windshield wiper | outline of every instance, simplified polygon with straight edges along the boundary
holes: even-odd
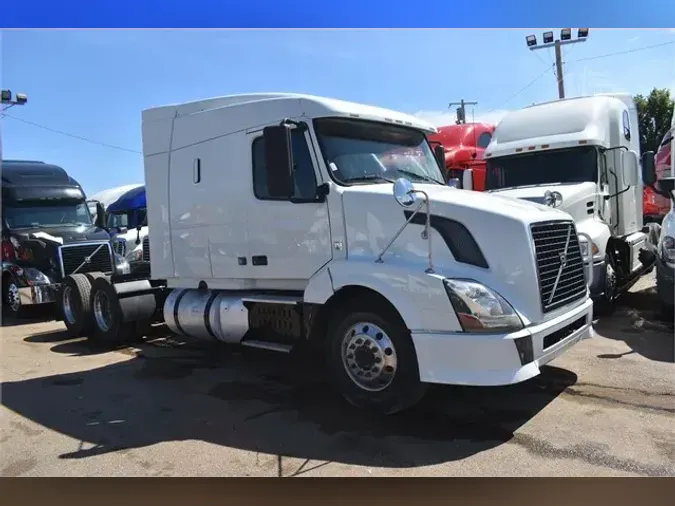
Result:
[[[72,220],[68,221],[65,221],[61,223],[64,225],[74,225],[81,226],[81,225],[85,226],[89,226],[90,224],[83,222],[76,221]]]
[[[375,174],[365,174],[367,175],[359,176],[347,179],[346,182],[350,183],[351,182],[378,181],[392,183],[396,182],[392,180],[381,175]]]
[[[432,182],[438,184],[443,185],[445,184],[426,175],[404,169],[396,169],[398,173],[404,174],[410,176],[416,177],[428,182]]]

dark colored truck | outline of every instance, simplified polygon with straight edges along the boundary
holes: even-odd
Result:
[[[130,268],[123,258],[113,252],[109,233],[103,227],[103,223],[95,223],[92,218],[85,193],[78,182],[61,167],[38,161],[16,160],[2,160],[2,291],[3,313],[18,317],[25,306],[54,303],[62,296],[65,301],[63,318],[69,318],[68,307],[78,303],[60,288],[62,280],[72,274],[98,272],[109,274],[126,272]],[[104,212],[99,212],[100,221],[104,220]]]

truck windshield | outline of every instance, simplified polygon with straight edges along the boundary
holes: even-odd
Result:
[[[32,202],[5,204],[3,207],[3,218],[9,228],[15,229],[24,228],[55,227],[67,225],[92,225],[92,218],[88,206],[85,202],[74,202],[60,203],[56,204],[52,201],[47,204],[36,202]]]
[[[492,190],[525,186],[552,184],[568,184],[584,182],[597,182],[598,172],[598,157],[596,148],[585,146],[568,149],[532,153],[494,158],[487,161],[487,167],[486,190]]]
[[[325,161],[334,178],[341,184],[362,184],[391,181],[401,177],[407,178],[414,182],[431,182],[435,184],[444,184],[442,175],[425,135],[420,131],[411,128],[368,121],[337,118],[321,118],[313,122]]]
[[[139,209],[113,213],[108,214],[107,221],[107,226],[111,228],[118,228],[122,227],[131,228],[135,228],[138,226],[146,226],[147,224],[146,209]]]

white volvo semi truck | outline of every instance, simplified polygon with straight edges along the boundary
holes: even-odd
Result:
[[[642,212],[644,187],[655,182],[654,152],[640,153],[640,139],[637,110],[633,97],[625,93],[566,99],[535,105],[507,114],[498,125],[484,155],[487,162],[486,190],[493,195],[509,196],[543,204],[565,211],[573,217],[578,231],[590,236],[589,252],[592,256],[594,272],[591,293],[595,300],[597,313],[611,313],[616,298],[631,287],[642,275],[653,269],[656,256],[654,252],[659,233],[659,225],[652,223],[644,225]],[[470,189],[472,176],[469,172],[463,180],[464,189]]]
[[[303,343],[321,352],[329,375],[338,390],[351,403],[386,415],[417,403],[429,383],[489,386],[517,383],[538,375],[541,366],[592,334],[593,303],[589,297],[590,261],[586,236],[577,233],[572,217],[558,209],[513,199],[459,190],[446,186],[441,166],[426,138],[436,129],[415,117],[384,109],[315,96],[269,93],[230,96],[149,109],[142,112],[142,134],[152,277],[81,275],[69,285],[79,288],[77,325],[70,325],[71,332],[118,344],[138,337],[152,321],[164,321],[173,332],[186,336],[283,352]]]

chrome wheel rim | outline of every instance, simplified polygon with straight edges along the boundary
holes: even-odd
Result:
[[[7,306],[11,311],[16,313],[20,309],[21,303],[19,293],[19,289],[15,283],[9,283],[7,290]]]
[[[94,312],[94,318],[97,326],[101,331],[106,332],[110,330],[112,318],[111,317],[111,312],[110,301],[107,295],[102,291],[97,291],[94,297],[94,302],[93,306]]]
[[[66,285],[63,290],[63,311],[66,322],[72,325],[75,324],[76,319],[75,312],[73,295],[73,291],[71,287]]]
[[[341,356],[344,368],[352,381],[361,389],[372,392],[377,392],[385,389],[393,382],[397,369],[397,354],[393,343],[385,331],[376,325],[368,322],[359,322],[349,328],[342,339]]]

